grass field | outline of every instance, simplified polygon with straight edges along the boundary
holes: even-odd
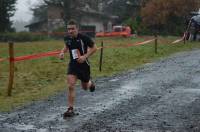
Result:
[[[67,54],[64,61],[60,60],[55,57],[47,57],[39,59],[23,61],[15,63],[15,69],[14,86],[11,97],[7,97],[7,91],[9,68],[8,70],[9,65],[8,61],[0,62],[0,111],[4,112],[13,110],[14,109],[37,100],[45,99],[50,96],[60,91],[66,92],[66,85],[65,81],[66,75],[66,70],[67,62],[69,57]],[[131,69],[135,68],[145,63],[151,62],[159,58],[164,57],[177,52],[189,50],[200,47],[200,44],[197,42],[187,42],[187,44],[180,43],[176,44],[168,44],[177,38],[176,37],[159,37],[158,44],[158,54],[154,54],[154,42],[147,44],[139,46],[135,46],[127,48],[104,48],[103,63],[102,72],[99,72],[99,56],[100,52],[98,50],[95,55],[90,58],[90,62],[92,67],[92,74],[93,78],[101,77],[106,76],[110,76]],[[63,41],[54,41],[50,40],[52,41],[36,42],[16,43],[14,47],[15,49],[15,56],[19,56],[51,51],[61,49],[63,46]],[[142,41],[145,39],[142,38],[99,38],[94,41],[99,47],[102,40],[105,46],[114,45],[124,45]],[[7,43],[0,43],[0,58],[8,58],[8,47]]]

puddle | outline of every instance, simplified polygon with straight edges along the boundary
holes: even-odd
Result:
[[[1,115],[0,116],[0,121],[2,121],[6,119],[8,117]]]
[[[21,130],[25,131],[30,130],[34,130],[37,128],[33,125],[31,125],[19,124],[15,123],[17,124],[11,124],[13,125],[7,124],[4,125],[8,128],[15,128],[17,130]]]
[[[117,78],[109,80],[111,82],[115,82],[119,80],[120,79]]]
[[[106,109],[110,109],[116,105],[120,104],[123,100],[131,98],[135,97],[134,96],[135,93],[136,95],[136,91],[140,89],[139,85],[137,83],[133,82],[129,82],[129,83],[122,86],[113,91],[111,95],[107,94],[109,95],[104,95],[101,97],[103,101],[104,100],[107,100],[103,102],[103,103],[102,105],[102,101],[100,103],[96,103],[95,107],[93,107],[91,108],[95,111],[99,111],[99,112],[104,110]]]

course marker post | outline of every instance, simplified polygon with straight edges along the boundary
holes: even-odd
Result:
[[[184,41],[184,45],[186,42],[186,33],[184,33],[183,39]]]
[[[14,73],[14,43],[13,42],[9,42],[9,68],[10,72],[9,70],[9,75],[8,90],[8,96],[11,96],[13,87]]]
[[[157,44],[158,46],[157,39],[157,34],[155,34],[155,52],[157,55]]]
[[[99,71],[101,72],[102,71],[102,67],[103,55],[103,42],[102,40],[101,45],[100,57],[99,66]]]

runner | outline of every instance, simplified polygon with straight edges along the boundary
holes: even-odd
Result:
[[[63,114],[63,118],[70,117],[74,115],[74,109],[75,91],[75,85],[78,79],[81,80],[81,84],[83,89],[86,90],[90,89],[90,93],[95,91],[95,86],[93,82],[91,81],[90,72],[90,67],[88,59],[92,54],[96,52],[97,48],[95,44],[91,38],[85,35],[78,33],[78,25],[76,21],[72,20],[70,20],[67,26],[67,28],[68,36],[64,37],[65,46],[64,47],[61,51],[60,55],[60,59],[64,59],[64,53],[68,51],[69,51],[70,55],[70,59],[68,67],[67,75],[68,93],[68,107],[67,111]]]

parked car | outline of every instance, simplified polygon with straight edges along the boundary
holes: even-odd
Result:
[[[113,28],[111,32],[98,32],[96,33],[96,37],[109,37],[120,36],[127,37],[131,36],[131,28],[128,26],[124,26],[118,25],[120,26],[113,26]]]

